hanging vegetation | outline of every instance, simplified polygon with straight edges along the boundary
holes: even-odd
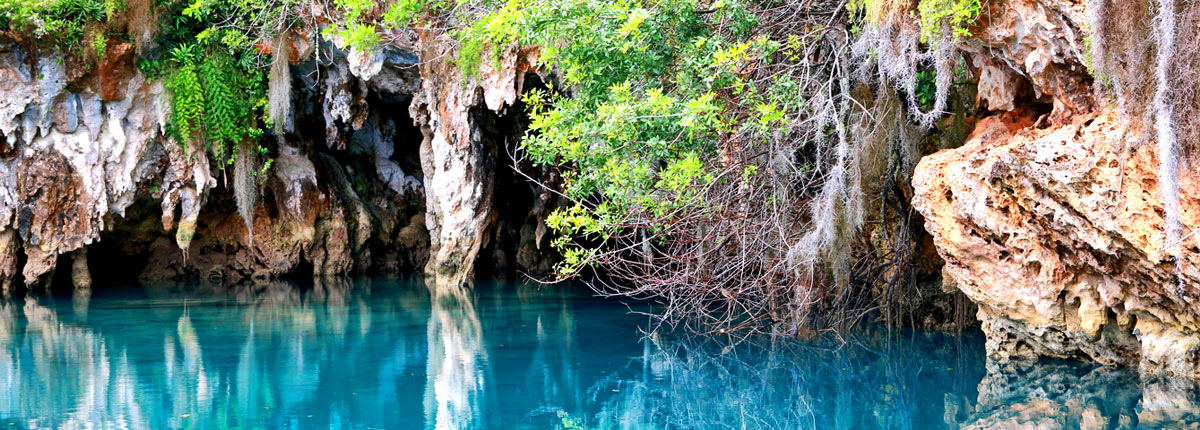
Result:
[[[944,114],[958,63],[955,40],[968,34],[980,11],[980,0],[721,1],[701,0],[399,0],[393,1],[199,0],[158,2],[152,9],[140,4],[128,13],[159,17],[160,30],[130,29],[129,36],[140,41],[157,34],[141,65],[146,75],[162,79],[171,95],[170,137],[190,149],[207,151],[219,170],[234,165],[233,186],[239,213],[251,231],[257,194],[252,176],[270,161],[262,138],[266,128],[278,136],[290,130],[289,36],[302,33],[334,42],[338,47],[366,52],[390,42],[406,27],[450,35],[457,43],[452,60],[468,80],[513,45],[538,48],[540,69],[557,72],[549,88],[524,94],[531,126],[520,148],[529,161],[563,171],[562,193],[571,201],[546,219],[564,259],[557,269],[562,280],[593,269],[603,273],[597,287],[607,293],[659,299],[667,305],[663,323],[713,333],[778,332],[851,325],[882,299],[870,289],[886,271],[894,288],[910,265],[911,241],[896,238],[885,253],[864,244],[868,222],[887,214],[909,227],[905,179],[917,157],[916,144]],[[108,9],[84,0],[42,0],[51,6],[32,11],[0,9],[0,24],[37,27],[36,17],[66,16],[82,28],[104,21]]]

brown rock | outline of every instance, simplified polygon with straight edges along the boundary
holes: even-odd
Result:
[[[978,28],[972,29],[972,37],[962,44],[968,60],[978,72],[979,98],[991,109],[1008,111],[1017,108],[1017,99],[1031,90],[1031,98],[1053,103],[1055,118],[1089,112],[1095,103],[1091,89],[1092,78],[1086,68],[1087,47],[1084,42],[1085,33],[1079,29],[1087,27],[1086,2],[1079,0],[1011,0],[985,4]]]
[[[67,159],[57,152],[48,152],[39,154],[18,166],[17,196],[22,205],[18,206],[16,223],[17,231],[27,248],[38,247],[52,255],[80,248],[94,232],[88,206],[90,202],[77,173]]]
[[[77,290],[84,290],[89,289],[92,285],[92,280],[88,264],[86,248],[82,248],[74,252],[73,256],[71,277],[73,285]]]
[[[8,297],[12,289],[17,272],[17,249],[19,245],[15,231],[11,229],[0,231],[0,294],[4,297]]]
[[[114,43],[110,41],[105,50],[105,54],[100,63],[99,74],[101,88],[100,97],[106,101],[113,101],[125,98],[126,88],[136,69],[131,60],[134,52],[133,45],[126,43]]]
[[[1162,201],[1158,188],[1156,147],[1128,148],[1118,115],[1108,112],[1077,117],[1070,124],[1044,129],[1021,126],[1027,122],[1012,114],[982,119],[965,146],[922,158],[914,174],[914,206],[926,219],[925,225],[945,261],[944,274],[977,305],[991,356],[1004,360],[1015,357],[1087,358],[1105,364],[1137,365],[1144,371],[1200,378],[1200,310],[1195,304],[1200,295],[1200,253],[1195,236],[1178,245],[1182,270],[1177,270],[1165,239]],[[1182,218],[1185,234],[1200,226],[1200,181],[1184,168],[1180,179]]]

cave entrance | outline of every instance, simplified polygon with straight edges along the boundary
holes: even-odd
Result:
[[[86,247],[88,266],[93,285],[140,285],[140,278],[151,261],[151,254],[155,252],[181,253],[175,245],[173,232],[164,231],[162,225],[160,203],[148,197],[138,198],[126,211],[123,218],[110,220],[111,227],[101,233],[100,240]],[[71,285],[70,276],[72,260],[68,254],[59,257],[58,275],[66,274],[65,283],[56,277],[54,284],[58,286]],[[165,244],[168,248],[162,249]]]
[[[552,186],[557,183],[557,171],[549,167],[535,166],[523,158],[520,145],[530,122],[526,106],[519,97],[515,104],[498,113],[481,106],[473,108],[470,112],[473,132],[480,136],[481,152],[487,157],[486,164],[494,166],[494,185],[491,190],[495,219],[485,234],[484,243],[475,262],[475,274],[477,278],[515,278],[524,275],[537,276],[549,274],[558,256],[549,245],[549,235],[545,233],[544,219],[555,206],[557,199],[539,183]],[[547,86],[536,73],[526,73],[522,88],[545,90]]]

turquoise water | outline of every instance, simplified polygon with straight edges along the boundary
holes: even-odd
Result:
[[[1129,370],[1054,362],[1010,366],[986,365],[981,336],[868,331],[841,341],[764,346],[641,336],[647,321],[624,304],[571,293],[569,288],[506,284],[478,286],[471,295],[432,297],[423,286],[402,281],[346,281],[304,286],[281,282],[225,288],[100,288],[92,297],[34,296],[0,303],[0,429],[17,428],[200,428],[404,429],[709,428],[1158,428],[1196,422],[1200,396],[1192,383],[1141,379]]]

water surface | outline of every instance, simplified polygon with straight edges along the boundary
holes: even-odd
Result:
[[[413,429],[696,428],[928,429],[991,428],[1161,428],[1197,423],[1200,393],[1193,383],[1143,379],[1125,369],[1056,362],[1001,366],[985,364],[982,336],[867,330],[845,339],[771,347],[642,335],[647,320],[622,303],[592,298],[572,288],[514,284],[480,285],[468,295],[432,295],[415,282],[360,280],[300,286],[284,281],[226,288],[102,288],[90,297],[34,295],[0,303],[0,429],[13,428],[182,428]]]

